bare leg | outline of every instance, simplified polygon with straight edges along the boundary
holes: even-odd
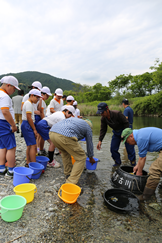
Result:
[[[5,147],[4,149],[0,149],[0,165],[4,165],[6,160],[6,154],[7,150]]]
[[[16,147],[13,148],[8,150],[7,149],[6,158],[8,162],[8,166],[12,168],[15,166],[15,155]]]
[[[31,162],[36,162],[36,152],[35,154],[36,149],[36,145],[32,145],[31,144],[29,153],[30,161]]]
[[[30,146],[27,146],[26,153],[27,164],[31,163],[30,162],[30,154],[29,156],[30,150]]]

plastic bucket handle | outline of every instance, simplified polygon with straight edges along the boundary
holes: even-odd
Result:
[[[60,194],[60,192],[62,189],[61,187],[58,192],[58,194],[59,198],[63,200],[64,202],[65,200],[65,198],[64,200]],[[74,201],[70,201],[66,200],[67,203],[72,204],[76,202],[76,199],[72,200]],[[81,193],[76,194],[76,197],[79,197],[77,196]]]

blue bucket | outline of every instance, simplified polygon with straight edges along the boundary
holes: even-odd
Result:
[[[49,163],[49,158],[44,156],[36,156],[36,162],[37,162],[43,165],[44,167],[44,171],[46,169],[47,165],[48,161]]]
[[[84,138],[79,141],[86,141],[86,140],[85,136]]]
[[[41,164],[37,162],[30,162],[29,164],[29,168],[33,170],[34,172],[31,177],[33,179],[38,179],[39,178],[41,174],[43,169],[44,169],[44,166]]]
[[[87,158],[86,160],[86,168],[89,170],[96,170],[97,166],[98,158],[94,158],[93,156],[93,158],[96,162],[92,165],[89,160],[91,159]]]
[[[13,185],[16,186],[20,184],[27,183],[29,183],[32,175],[34,171],[32,169],[24,167],[15,167],[13,170],[14,173],[13,178]]]

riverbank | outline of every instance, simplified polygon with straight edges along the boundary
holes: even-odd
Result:
[[[113,172],[112,166],[113,162],[110,154],[107,148],[110,146],[111,134],[106,134],[105,138],[102,145],[102,151],[96,151],[96,147],[98,140],[98,136],[93,136],[94,150],[95,155],[100,161],[95,172],[90,173],[85,169],[78,183],[84,188],[83,194],[78,199],[76,203],[71,205],[64,203],[57,195],[59,187],[65,183],[65,177],[63,173],[63,169],[62,160],[60,155],[56,156],[57,161],[61,163],[61,167],[57,169],[51,168],[47,168],[44,174],[37,180],[32,180],[32,183],[36,184],[37,188],[33,201],[25,206],[22,217],[17,221],[12,223],[8,223],[0,219],[0,243],[19,242],[23,243],[56,242],[61,243],[68,242],[109,242],[121,242],[126,243],[130,242],[134,243],[141,242],[161,242],[162,234],[162,189],[161,185],[156,191],[156,197],[153,197],[151,201],[147,203],[141,204],[139,211],[128,214],[119,214],[108,209],[104,202],[103,193],[112,187],[110,180]],[[25,162],[25,154],[26,146],[23,138],[20,137],[20,134],[15,134],[17,143],[16,158],[17,166],[24,166]],[[14,194],[12,181],[7,180],[3,177],[0,177],[0,198],[9,195]],[[151,163],[158,154],[149,154],[147,158],[146,168],[147,172]],[[124,147],[121,143],[120,151],[123,163],[130,165],[124,155]],[[160,208],[156,210],[148,205],[152,202],[158,204]],[[46,142],[45,146],[48,147]]]

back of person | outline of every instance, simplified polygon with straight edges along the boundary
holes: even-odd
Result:
[[[21,109],[21,105],[23,98],[23,96],[19,95],[15,96],[12,98],[12,101],[15,115],[16,114],[21,114],[22,113]]]

